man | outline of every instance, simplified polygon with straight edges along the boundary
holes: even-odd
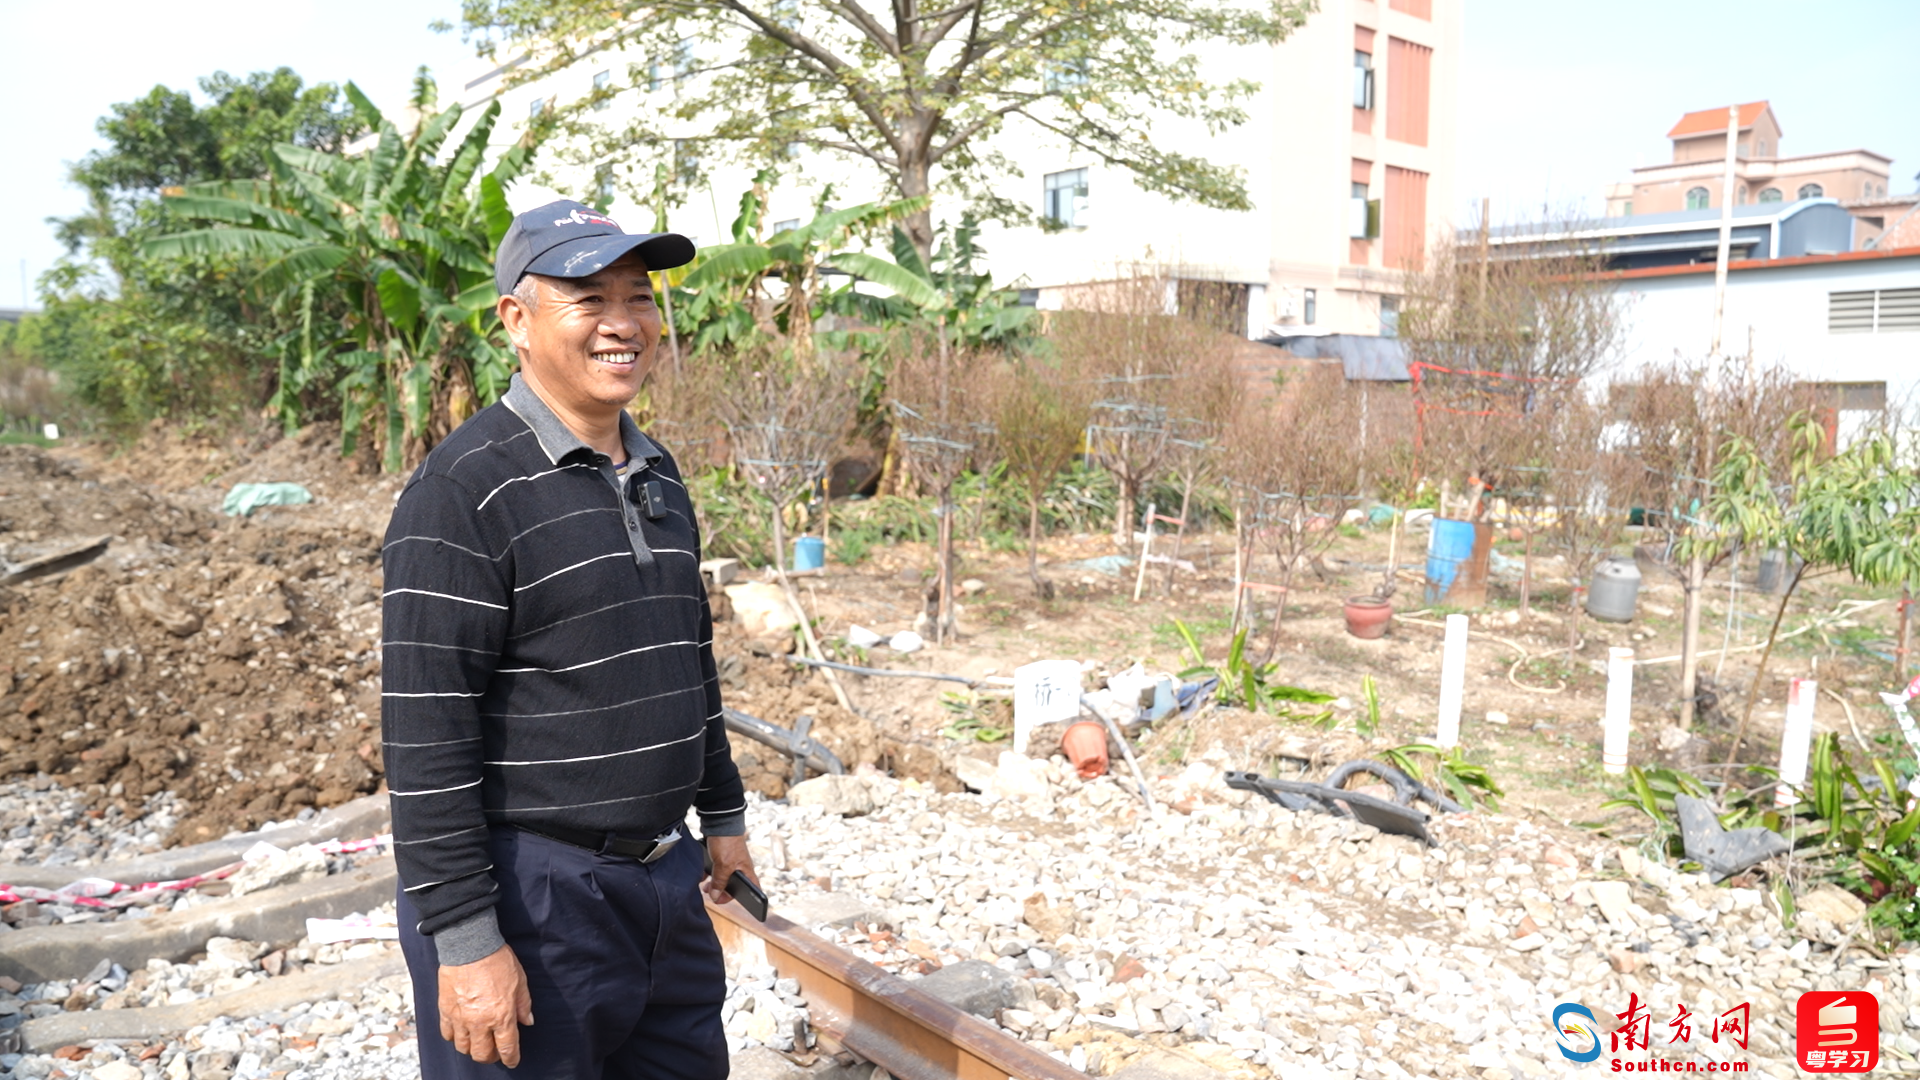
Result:
[[[631,234],[583,204],[561,201],[516,217],[497,253],[498,312],[522,365],[502,400],[465,422],[431,453],[399,497],[385,543],[383,736],[400,881],[401,942],[413,980],[424,1078],[496,1076],[525,1062],[536,1077],[724,1078],[729,1067],[719,1013],[725,990],[720,949],[702,905],[703,859],[681,823],[696,808],[712,865],[704,896],[726,904],[724,884],[736,869],[755,877],[746,845],[743,789],[725,737],[693,508],[674,461],[624,413],[653,364],[662,326],[648,274],[690,262],[694,246],[678,234]]]

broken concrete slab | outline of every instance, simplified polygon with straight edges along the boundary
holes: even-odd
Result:
[[[1717,882],[1790,850],[1791,846],[1787,840],[1771,830],[1758,826],[1729,831],[1722,826],[1712,804],[1706,800],[1677,793],[1674,800],[1686,856],[1700,864],[1713,880]]]
[[[222,1017],[241,1018],[290,1008],[302,1002],[314,1002],[355,994],[378,979],[406,972],[404,960],[398,952],[330,965],[316,965],[298,973],[239,990],[180,1005],[111,1010],[83,1010],[30,1020],[20,1026],[23,1052],[42,1053],[62,1046],[82,1044],[95,1040],[148,1040],[187,1030]]]
[[[1139,1056],[1112,1074],[1112,1080],[1226,1080],[1226,1075],[1196,1060],[1166,1050],[1155,1050]]]
[[[1624,881],[1598,881],[1588,884],[1588,890],[1594,904],[1611,925],[1617,928],[1634,929],[1638,924],[1631,914],[1631,885]]]
[[[153,958],[179,962],[202,950],[212,937],[228,937],[279,945],[297,942],[304,934],[307,917],[334,918],[365,911],[395,898],[397,877],[391,857],[345,873],[241,897],[220,899],[180,911],[165,912],[144,919],[38,927],[0,935],[0,974],[27,983],[80,978],[104,957],[131,968]]]
[[[825,926],[829,927],[850,928],[860,923],[876,926],[891,926],[891,918],[885,909],[846,893],[828,892],[808,895],[784,901],[779,906],[779,914],[795,924],[810,928]]]
[[[0,864],[0,882],[44,888],[59,888],[82,876],[129,883],[177,880],[239,861],[246,850],[263,841],[287,850],[302,844],[367,838],[388,831],[389,799],[385,793],[360,797],[320,813],[308,821],[179,848],[124,862],[91,866],[84,869]]]
[[[995,1019],[1001,1010],[1018,1007],[1024,1003],[1019,992],[1022,980],[1010,972],[984,961],[967,960],[938,969],[913,982],[916,988],[964,1011],[989,1020]],[[1029,987],[1026,998],[1030,1002],[1033,993]]]
[[[858,776],[825,774],[806,780],[789,788],[787,797],[790,804],[796,806],[817,806],[827,813],[843,817],[864,815],[872,812],[876,805],[871,789],[864,779]]]

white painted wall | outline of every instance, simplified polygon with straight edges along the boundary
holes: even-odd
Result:
[[[1749,340],[1758,363],[1783,363],[1802,380],[1821,383],[1886,382],[1890,402],[1920,403],[1920,332],[1832,333],[1827,329],[1830,292],[1920,287],[1920,255],[1809,263],[1775,268],[1732,270],[1729,275],[1722,351],[1733,356],[1745,356]],[[1711,342],[1715,275],[1710,271],[1623,281],[1621,292],[1629,325],[1626,348],[1611,378],[1631,379],[1636,369],[1677,356],[1696,360],[1706,356]]]

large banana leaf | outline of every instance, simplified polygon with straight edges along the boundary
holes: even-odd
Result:
[[[734,282],[740,282],[766,271],[774,265],[773,257],[765,246],[749,242],[714,246],[701,252],[701,261],[685,280],[686,287],[697,289]]]
[[[827,262],[830,266],[891,290],[899,297],[919,307],[929,308],[945,306],[949,299],[926,280],[900,265],[864,252],[844,252],[831,256]]]

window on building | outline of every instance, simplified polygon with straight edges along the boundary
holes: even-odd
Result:
[[[596,110],[604,110],[610,106],[610,99],[607,95],[611,85],[612,74],[611,70],[602,70],[593,75],[592,84],[596,97],[593,107]]]
[[[1385,338],[1397,338],[1401,302],[1399,297],[1383,295],[1380,299],[1379,316],[1379,336]]]
[[[1829,298],[1829,329],[1831,333],[1858,333],[1920,331],[1920,288],[1891,289],[1830,292]]]
[[[1087,169],[1082,168],[1046,174],[1044,178],[1043,217],[1055,228],[1084,228],[1089,222],[1088,207],[1089,191]]]
[[[1627,199],[1622,205],[1622,209],[1621,216],[1628,217],[1633,216],[1633,202]]]
[[[1768,187],[1761,190],[1758,196],[1758,202],[1763,204],[1772,203],[1779,203],[1783,201],[1783,193],[1778,187]]]
[[[1693,210],[1708,209],[1710,205],[1710,195],[1708,189],[1704,187],[1696,187],[1689,190],[1686,195],[1686,209]]]
[[[1354,54],[1353,89],[1353,107],[1361,109],[1372,109],[1374,104],[1374,76],[1371,53],[1357,50]]]
[[[1824,189],[1820,184],[1810,183],[1800,186],[1796,197],[1801,200],[1820,198],[1824,196]]]
[[[795,217],[774,222],[770,227],[770,235],[776,235],[783,232],[798,228],[801,220]]]
[[[1354,180],[1350,185],[1349,234],[1352,239],[1372,239],[1379,237],[1380,210],[1378,201],[1371,198],[1368,184]]]
[[[1304,325],[1314,325],[1317,320],[1317,290],[1313,288],[1303,289],[1302,311],[1301,320]]]
[[[1759,156],[1764,157],[1768,156],[1770,147],[1769,141],[1763,138],[1759,140]]]
[[[1430,78],[1433,52],[1432,48],[1395,38],[1389,38],[1388,66],[1389,72],[1388,98],[1385,118],[1387,139],[1421,146],[1428,145]]]
[[[1746,205],[1748,201],[1748,189],[1746,185],[1740,185],[1737,190],[1737,194],[1736,205]]]

